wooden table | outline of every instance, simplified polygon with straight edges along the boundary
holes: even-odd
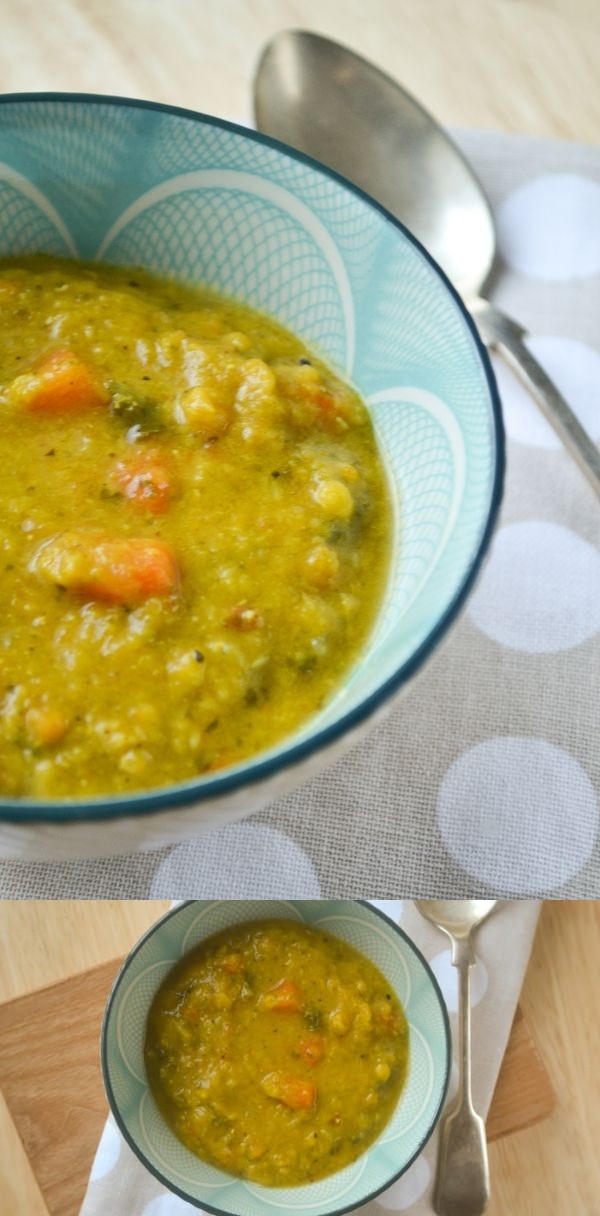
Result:
[[[600,7],[597,0],[367,0],[203,0],[54,0],[42,7],[38,0],[3,0],[0,52],[2,90],[53,89],[135,95],[187,106],[235,119],[250,117],[249,84],[260,46],[281,28],[310,28],[356,47],[395,75],[443,121],[449,124],[551,135],[595,143],[600,140],[600,92],[597,81],[600,58]]]
[[[566,901],[545,904],[521,1002],[530,1027],[557,1090],[557,1109],[544,1123],[493,1144],[490,1149],[493,1193],[489,1216],[596,1216],[600,1208],[600,1168],[597,1147],[600,1137],[600,1111],[596,1079],[600,1072],[600,1037],[597,1032],[597,1008],[600,997],[600,981],[596,961],[600,955],[600,902]],[[3,946],[0,968],[0,1002],[67,977],[80,970],[120,956],[168,905],[165,901],[52,901],[5,901],[0,904],[0,940]],[[0,1210],[3,1216],[49,1216],[0,1095]]]
[[[308,27],[353,45],[397,77],[446,124],[560,137],[589,143],[600,143],[600,8],[597,0],[368,0],[165,0],[54,0],[42,7],[37,0],[3,0],[0,48],[0,82],[5,91],[53,89],[139,95],[248,121],[251,115],[249,85],[259,48],[278,28]],[[522,1002],[558,1091],[559,1107],[550,1121],[491,1147],[494,1197],[489,1216],[596,1216],[600,1209],[600,1112],[593,1081],[600,1073],[600,1054],[596,1011],[599,1001],[600,905],[572,903],[546,906]],[[101,908],[92,904],[0,904],[0,1001],[122,953],[165,905],[157,903],[104,903]],[[2,1216],[45,1216],[45,1209],[20,1148],[10,1137],[0,1102],[0,1157],[11,1162],[10,1191],[1,1191]]]

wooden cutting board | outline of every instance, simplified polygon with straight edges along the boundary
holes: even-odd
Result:
[[[0,1006],[0,1088],[44,1199],[49,1216],[78,1216],[107,1111],[99,1064],[99,1038],[104,1005],[121,960],[102,965]],[[522,1013],[518,1010],[487,1122],[488,1138],[492,1140],[529,1126],[550,1114],[555,1104],[553,1087],[536,1049]]]

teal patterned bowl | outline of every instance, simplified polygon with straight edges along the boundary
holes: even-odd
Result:
[[[102,1067],[107,1096],[116,1120],[130,1147],[150,1172],[184,1200],[219,1216],[293,1216],[337,1216],[367,1202],[397,1179],[413,1162],[433,1132],[447,1092],[451,1054],[448,1015],[437,983],[423,956],[398,926],[366,902],[350,900],[190,901],[177,906],[158,921],[132,950],[117,977],[107,1005],[102,1032]],[[406,1084],[393,1116],[379,1138],[356,1162],[323,1180],[296,1188],[269,1188],[235,1178],[199,1160],[170,1132],[157,1107],[147,1084],[143,1055],[146,1018],[154,995],[172,966],[201,940],[233,924],[265,918],[283,918],[321,926],[367,955],[385,974],[404,1007],[409,1025],[409,1064]]]
[[[170,788],[122,796],[64,803],[20,800],[0,802],[0,851],[15,856],[46,857],[129,851],[195,835],[203,827],[246,814],[298,785],[346,749],[434,651],[463,604],[487,548],[500,499],[503,468],[503,438],[499,403],[491,368],[469,316],[447,279],[409,232],[361,192],[316,163],[264,137],[222,121],[160,105],[108,97],[33,94],[0,97],[0,256],[34,250],[145,267],[187,281],[201,281],[271,314],[302,337],[357,386],[368,403],[391,487],[396,517],[396,542],[387,594],[368,645],[332,701],[302,729],[270,750],[228,770]],[[97,824],[111,817],[110,834]]]

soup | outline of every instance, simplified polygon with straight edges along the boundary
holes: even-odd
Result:
[[[172,1130],[192,1152],[219,1168],[267,1186],[303,1185],[332,1173],[353,1162],[384,1129],[396,1105],[406,1077],[408,1058],[408,1027],[399,1001],[378,967],[348,944],[315,926],[275,920],[235,926],[205,941],[174,968],[157,993],[148,1018],[145,1053],[148,1078],[154,1097]]]
[[[35,256],[0,263],[0,794],[46,798],[83,797],[152,788],[219,770],[271,746],[323,707],[360,651],[376,615],[387,571],[392,521],[387,490],[368,412],[356,394],[277,323],[240,304],[127,269],[87,265]]]

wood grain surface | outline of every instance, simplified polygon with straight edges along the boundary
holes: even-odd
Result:
[[[108,1111],[100,1073],[98,1050],[104,1007],[121,959],[100,965],[51,986],[0,1005],[0,1088],[50,1216],[77,1216],[84,1197],[90,1170]],[[546,1118],[554,1109],[555,1099],[551,1081],[535,1048],[523,1013],[518,1011],[487,1122],[488,1139],[492,1141]]]
[[[58,982],[78,972],[126,953],[140,936],[170,905],[168,901],[0,901],[0,1003]],[[49,1210],[41,1192],[26,1151],[4,1099],[0,1085],[0,1216],[49,1216]]]
[[[600,91],[597,86],[600,57],[600,6],[596,0],[368,0],[240,0],[46,0],[1,0],[0,78],[3,90],[58,89],[135,95],[198,109],[235,119],[250,118],[249,85],[260,46],[281,28],[309,28],[355,47],[395,75],[446,124],[554,135],[591,143],[600,139]]]
[[[597,1023],[600,1000],[600,901],[550,901],[544,907],[520,1003],[552,1078],[558,1100],[554,1115],[544,1123],[492,1146],[490,1156],[494,1196],[487,1216],[600,1216],[600,1086],[600,1036]]]

